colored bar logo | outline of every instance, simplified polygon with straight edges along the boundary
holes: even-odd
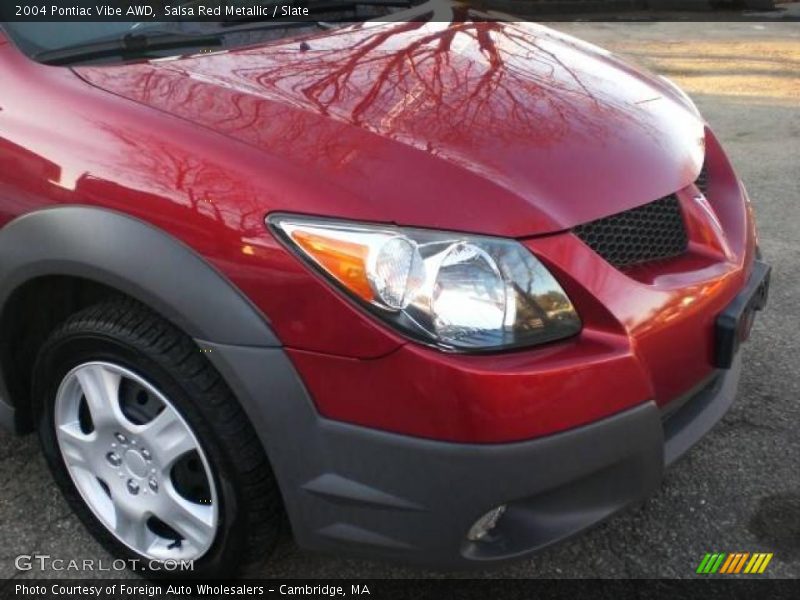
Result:
[[[764,573],[773,556],[773,553],[706,553],[696,570],[696,574],[713,574],[717,573],[724,574],[759,574]]]

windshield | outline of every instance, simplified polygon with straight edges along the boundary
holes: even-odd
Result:
[[[227,8],[229,17],[224,21],[197,20],[198,14],[194,9],[201,4],[195,0],[190,2],[175,2],[168,9],[184,16],[184,20],[177,21],[155,20],[135,22],[127,21],[79,22],[3,22],[2,27],[21,50],[34,59],[53,64],[70,64],[92,62],[115,62],[163,57],[199,51],[207,48],[215,50],[236,48],[291,36],[300,36],[384,16],[422,4],[425,0],[364,0],[360,2],[336,1],[279,2],[278,6],[300,5],[309,8],[301,20],[271,18],[275,0],[260,3],[262,16],[237,9],[237,5],[253,7],[253,0],[228,0],[223,3]]]

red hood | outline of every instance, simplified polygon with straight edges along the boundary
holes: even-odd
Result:
[[[521,236],[559,230],[651,201],[680,189],[696,177],[702,158],[703,123],[687,100],[660,79],[639,73],[597,48],[537,25],[490,22],[376,24],[336,31],[298,41],[292,40],[228,52],[118,66],[77,68],[78,74],[95,86],[202,125],[292,163],[326,184],[332,195],[344,192],[350,200],[311,207],[294,206],[289,198],[281,209],[415,225]]]

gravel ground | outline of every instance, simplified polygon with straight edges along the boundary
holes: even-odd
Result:
[[[793,23],[561,23],[556,27],[621,53],[672,78],[690,92],[720,138],[749,189],[758,215],[762,248],[775,269],[769,310],[760,316],[744,352],[746,363],[737,401],[727,416],[706,438],[668,472],[661,490],[639,507],[628,510],[587,533],[529,558],[482,573],[439,573],[375,562],[338,559],[302,553],[287,539],[263,571],[265,576],[288,577],[687,577],[707,550],[775,552],[767,577],[800,577],[800,436],[796,435],[800,413],[797,339],[800,334],[800,176],[800,25]],[[71,557],[110,559],[81,527],[55,489],[33,438],[16,439],[0,433],[0,577],[33,575],[14,571],[13,556],[37,552],[67,559]]]

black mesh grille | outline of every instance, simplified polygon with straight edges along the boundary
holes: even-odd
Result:
[[[678,199],[674,194],[642,206],[579,226],[573,229],[575,234],[608,262],[618,268],[674,257],[686,252],[688,241],[685,227]]]
[[[705,163],[704,163],[700,173],[697,178],[695,182],[696,187],[704,194],[702,195],[707,195],[709,180],[707,169]]]

